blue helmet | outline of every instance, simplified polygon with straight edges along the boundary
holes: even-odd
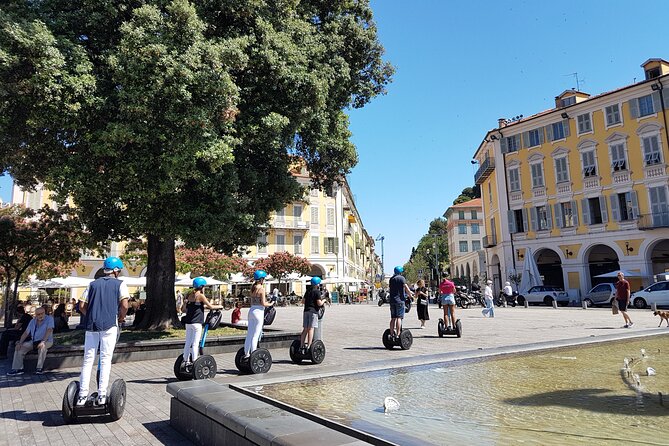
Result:
[[[256,270],[254,273],[253,278],[254,276],[254,280],[260,280],[266,278],[267,274],[267,272],[263,270]]]
[[[396,266],[394,269],[394,274],[397,275],[401,274],[405,271],[404,270],[403,266]]]
[[[192,286],[194,289],[198,289],[203,287],[207,285],[206,279],[203,277],[196,277],[193,281]]]
[[[114,256],[109,256],[111,257],[106,258],[103,264],[103,265],[105,272],[114,272],[122,270],[124,267],[123,262],[118,257]]]
[[[311,285],[318,285],[320,284],[322,280],[321,278],[316,276],[317,277],[312,277],[310,283],[311,281]]]

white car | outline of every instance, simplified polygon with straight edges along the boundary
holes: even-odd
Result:
[[[566,306],[569,302],[569,296],[562,288],[548,285],[533,286],[529,291],[518,296],[518,301],[520,305],[523,305],[526,300],[529,303],[535,303],[539,304],[542,303],[551,307],[553,301],[559,302],[558,304]]]
[[[646,308],[654,303],[658,306],[669,306],[669,281],[661,281],[653,284],[642,290],[632,293],[631,298],[631,302],[635,308],[642,309]]]

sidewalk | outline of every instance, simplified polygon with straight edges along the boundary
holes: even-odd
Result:
[[[367,363],[451,352],[484,349],[545,341],[593,337],[610,334],[669,333],[667,327],[657,328],[658,320],[649,310],[632,310],[630,314],[636,325],[631,329],[624,329],[621,316],[611,316],[611,309],[548,308],[544,307],[518,308],[498,308],[494,319],[482,318],[480,308],[457,310],[463,324],[463,338],[439,338],[435,329],[441,312],[436,306],[430,306],[430,318],[425,329],[420,331],[414,308],[405,318],[405,327],[413,330],[414,342],[412,349],[388,351],[382,347],[381,336],[389,322],[389,306],[363,305],[336,305],[327,308],[324,323],[324,340],[327,350],[325,361],[319,366],[291,364],[287,349],[271,351],[274,361],[271,371],[261,379],[284,376],[299,376],[308,372],[334,373],[355,369]],[[169,426],[169,396],[165,390],[166,384],[175,380],[172,375],[173,359],[156,360],[114,364],[111,378],[123,377],[128,384],[128,400],[123,418],[115,423],[107,423],[104,419],[67,426],[63,424],[60,412],[63,392],[69,381],[78,379],[79,369],[63,369],[38,375],[5,376],[11,365],[10,360],[0,363],[0,446],[37,445],[122,445],[189,444],[187,440]],[[215,355],[219,371],[217,383],[249,381],[250,377],[239,377],[234,366],[234,353]],[[299,329],[302,321],[302,309],[298,307],[280,307],[273,328],[295,331]],[[224,319],[230,315],[225,311]]]

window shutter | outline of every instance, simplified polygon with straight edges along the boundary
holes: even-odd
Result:
[[[617,222],[618,221],[620,221],[620,216],[618,198],[618,196],[619,195],[615,194],[610,196],[610,200],[611,208],[612,219]]]
[[[514,211],[512,210],[508,210],[507,212],[509,229],[509,233],[512,234],[517,232],[516,228],[515,215]]]
[[[532,207],[531,209],[530,207],[530,230],[532,231],[536,231],[537,229],[537,212],[536,207]]]
[[[630,198],[633,216],[631,217],[634,219],[638,219],[639,217],[638,204],[637,194],[634,190],[630,192]]]
[[[503,139],[502,137],[500,142],[501,148],[501,152],[503,153],[507,153],[508,151],[508,143],[507,139],[509,138],[504,137]]]
[[[659,92],[656,91],[652,93],[653,107],[655,113],[656,113],[662,109],[662,105],[661,98]]]
[[[338,238],[339,237],[335,237],[333,238],[334,242],[334,248],[333,250],[335,254],[339,254],[338,247],[339,249]]]
[[[590,225],[590,215],[589,204],[588,199],[583,199],[581,200],[582,208],[582,212],[583,224],[586,225]]]
[[[569,120],[564,118],[563,123],[564,134],[565,138],[566,138],[570,136],[570,129]]]
[[[628,105],[630,109],[630,114],[632,118],[637,118],[639,117],[639,113],[638,102],[637,98],[635,98],[628,101]]]
[[[546,131],[547,137],[547,138],[549,141],[553,141],[554,140],[553,129],[551,124],[548,125],[544,127]]]
[[[608,214],[606,200],[603,196],[600,196],[599,199],[600,206],[602,217],[602,223],[607,223],[609,219],[608,218]]]
[[[318,224],[319,222],[319,217],[318,219],[319,213],[319,208],[315,206],[312,206],[311,209],[311,224]]]
[[[527,232],[528,230],[528,223],[529,225],[527,209],[525,208],[522,209],[523,221],[523,226],[522,230],[523,232]]]
[[[324,248],[323,253],[325,254],[329,254],[330,252],[328,248],[328,243],[329,239],[330,238],[326,237],[323,239],[324,243]]]
[[[664,109],[669,109],[669,94],[665,95],[663,95],[664,99]]]
[[[564,226],[562,216],[562,206],[560,203],[556,203],[554,207],[555,217],[556,227],[559,228],[563,228]]]
[[[530,146],[529,139],[529,132],[523,132],[522,135],[523,146],[524,148],[528,148]]]
[[[578,225],[578,209],[577,200],[576,202],[575,200],[571,202],[572,212],[572,216],[574,227],[577,227]]]
[[[549,205],[546,206],[547,216],[547,227],[550,231],[553,227],[552,216],[552,210],[553,206],[549,204]]]
[[[542,128],[540,128],[538,129],[539,135],[539,140],[540,144],[543,144],[545,141],[544,136],[544,132]]]

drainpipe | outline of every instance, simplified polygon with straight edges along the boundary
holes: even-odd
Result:
[[[668,145],[669,143],[669,130],[667,127],[667,121],[666,112],[664,106],[663,89],[663,85],[660,78],[658,78],[657,81],[659,84],[659,88],[660,100],[661,104],[660,105],[663,117],[665,131],[665,135],[667,142]]]

